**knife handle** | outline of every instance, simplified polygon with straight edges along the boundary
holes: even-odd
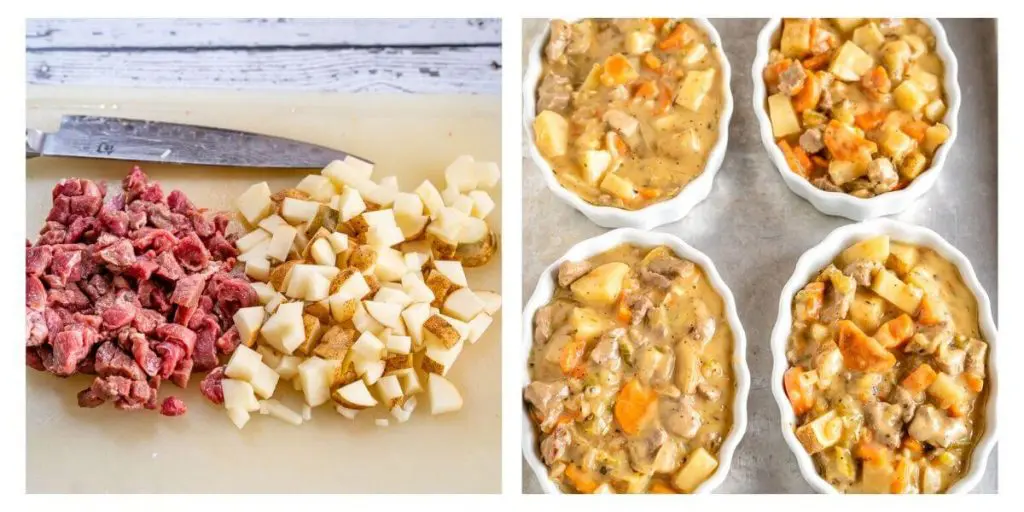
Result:
[[[40,130],[34,129],[26,129],[26,159],[41,156],[46,133]]]

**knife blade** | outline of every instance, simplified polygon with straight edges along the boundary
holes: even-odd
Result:
[[[344,160],[350,153],[316,145],[283,138],[239,131],[174,123],[94,116],[71,115],[63,117],[59,128],[54,134],[31,129],[26,131],[26,156],[60,156],[186,164],[272,168],[322,168],[334,160]],[[362,157],[350,156],[369,162]]]

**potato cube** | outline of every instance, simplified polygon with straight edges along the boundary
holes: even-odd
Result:
[[[893,96],[897,106],[902,110],[911,113],[918,113],[929,101],[927,94],[918,82],[910,80],[906,80],[894,89]]]
[[[873,461],[866,461],[862,466],[861,477],[862,485],[866,491],[876,493],[890,493],[894,476],[894,467],[891,463],[871,460]]]
[[[897,129],[885,131],[880,142],[880,148],[882,153],[893,161],[899,163],[913,148],[915,143],[914,139],[902,131]]]
[[[810,455],[826,449],[836,444],[841,436],[843,428],[842,423],[842,419],[837,416],[835,411],[829,411],[824,414],[796,429],[796,436]]]
[[[935,278],[932,271],[925,267],[921,266],[915,266],[906,274],[906,282],[921,290],[925,293],[936,296],[940,296],[941,290],[939,283]]]
[[[690,66],[696,65],[708,55],[707,46],[701,43],[696,43],[687,47],[683,59],[683,64]]]
[[[940,408],[945,409],[956,405],[963,404],[967,399],[967,391],[951,375],[941,371],[926,392],[937,400]]]
[[[772,123],[773,135],[776,139],[799,133],[801,130],[800,122],[792,105],[790,97],[782,93],[776,93],[768,98],[768,105],[770,118]]]
[[[864,18],[833,18],[832,21],[840,30],[847,33],[853,30],[863,23]]]
[[[899,243],[892,243],[890,246],[890,252],[889,257],[886,262],[886,266],[893,270],[899,275],[906,276],[917,263],[919,258],[919,254],[917,248],[911,245]]]
[[[589,342],[599,337],[608,326],[607,321],[596,311],[590,308],[582,308],[578,307],[574,308],[570,316],[570,323],[575,331],[575,337]]]
[[[918,66],[911,66],[907,74],[906,80],[915,82],[924,93],[936,93],[939,89],[939,80],[937,76],[924,70]]]
[[[922,295],[922,289],[905,283],[889,270],[883,269],[877,272],[872,283],[871,289],[880,296],[896,306],[903,311],[913,316],[916,315]]]
[[[627,202],[634,200],[638,194],[631,181],[613,173],[607,173],[601,182],[600,189],[613,195]]]
[[[592,270],[586,275],[572,283],[571,290],[574,296],[581,302],[585,304],[604,305],[611,305],[617,300],[622,288],[623,279],[628,274],[630,267],[624,263],[618,262],[610,262],[602,265]]]
[[[901,40],[886,42],[881,49],[883,65],[887,70],[891,79],[897,81],[903,80],[912,52],[908,43]]]
[[[780,48],[784,57],[795,58],[801,58],[810,52],[811,40],[811,29],[812,21],[809,19],[785,19],[780,44]]]
[[[686,457],[686,462],[673,479],[673,485],[682,492],[691,493],[695,490],[714,473],[718,466],[718,461],[702,447],[699,447]]]
[[[881,47],[885,42],[885,37],[879,29],[877,23],[870,22],[859,27],[853,31],[852,41],[860,47],[870,52],[874,51]]]
[[[844,266],[858,260],[866,260],[884,264],[889,256],[890,250],[890,238],[886,234],[861,241],[849,247],[841,253],[840,259]]]
[[[883,300],[879,297],[868,293],[857,293],[854,301],[851,305],[848,314],[848,318],[864,332],[875,332],[881,324],[885,309]]]
[[[951,134],[950,129],[944,123],[938,123],[926,129],[924,141],[922,143],[922,149],[928,154],[933,154],[939,146],[947,140]]]
[[[848,81],[857,81],[874,66],[874,61],[872,57],[852,41],[846,41],[839,49],[831,64],[829,71],[841,80]]]
[[[581,159],[581,166],[582,178],[591,184],[596,185],[600,182],[601,178],[611,165],[612,158],[610,152],[603,150],[588,150],[583,152]]]
[[[834,183],[841,186],[844,184],[857,179],[866,174],[867,170],[867,165],[862,162],[855,162],[840,160],[833,160],[829,162],[828,173]]]
[[[918,151],[915,150],[906,155],[903,160],[899,165],[899,171],[901,176],[908,180],[913,180],[925,170],[927,163],[927,158]]]
[[[634,30],[627,34],[625,42],[627,52],[633,55],[639,55],[650,51],[656,40],[656,36],[650,32],[642,30]]]
[[[703,71],[694,70],[688,71],[684,79],[677,92],[676,99],[676,103],[681,106],[695,112],[699,111],[707,94],[711,91],[714,83],[716,74],[715,69],[711,68]]]
[[[538,147],[542,154],[549,158],[553,158],[562,156],[567,152],[568,146],[568,123],[566,119],[559,114],[549,110],[545,110],[538,115],[534,122],[535,139]]]
[[[937,122],[943,119],[946,112],[946,104],[940,99],[934,99],[925,106],[923,111],[925,118],[932,122]]]

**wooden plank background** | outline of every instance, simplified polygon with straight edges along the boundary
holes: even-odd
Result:
[[[500,94],[501,52],[501,21],[494,19],[355,20],[299,19],[31,19],[26,24],[26,67],[28,83],[43,85],[181,87],[249,89],[284,89],[309,91],[474,94]]]

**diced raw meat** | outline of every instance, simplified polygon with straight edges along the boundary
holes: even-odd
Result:
[[[231,219],[227,214],[221,213],[217,213],[214,217],[213,221],[217,232],[224,233],[227,231],[227,228],[230,223]]]
[[[96,394],[91,387],[78,392],[77,400],[79,407],[88,408],[94,408],[100,406],[106,401],[103,397]]]
[[[106,275],[97,273],[91,276],[88,281],[80,286],[83,292],[88,296],[90,300],[95,301],[109,292],[111,288],[110,278]]]
[[[132,243],[127,239],[122,239],[100,250],[95,257],[97,258],[113,269],[118,271],[123,270],[134,263],[136,259],[134,249]]]
[[[69,205],[71,215],[76,216],[92,216],[96,214],[102,205],[102,196],[83,195],[70,198]]]
[[[92,345],[97,339],[95,331],[89,328],[81,327],[68,329],[57,334],[52,342],[53,352],[53,366],[46,369],[60,376],[68,376],[74,373],[79,362],[86,357]]]
[[[174,291],[170,299],[170,303],[189,308],[194,308],[198,306],[200,296],[202,295],[206,281],[206,276],[199,274],[194,274],[177,281]]]
[[[160,357],[151,349],[149,340],[142,333],[135,333],[131,335],[131,349],[133,357],[136,362],[147,376],[151,377],[155,376],[159,372],[161,363]]]
[[[224,366],[219,366],[211,371],[200,383],[200,391],[209,401],[217,405],[224,404],[224,399],[222,383],[224,376]]]
[[[233,353],[240,343],[240,336],[236,326],[232,325],[226,332],[217,339],[216,344],[217,349],[223,354],[230,355]]]
[[[158,253],[173,249],[178,244],[178,240],[169,230],[162,229],[143,227],[131,233],[130,237],[132,238],[135,249],[141,251],[151,249]]]
[[[164,315],[157,311],[143,308],[138,310],[132,322],[132,327],[141,333],[148,335],[154,333],[157,328],[167,322]]]
[[[259,301],[255,291],[249,282],[239,278],[230,277],[219,281],[216,290],[216,297],[215,301],[218,309],[224,317],[231,318],[238,309],[255,305]]]
[[[170,381],[182,389],[186,388],[190,379],[190,376],[193,371],[194,367],[193,359],[182,359],[177,366],[169,378]]]
[[[184,415],[187,411],[186,404],[180,399],[174,396],[168,396],[162,403],[160,409],[160,413],[165,416],[174,417]]]
[[[113,306],[107,309],[102,313],[103,325],[107,330],[115,330],[131,324],[136,316],[137,308],[130,303],[121,303]]]
[[[196,342],[196,333],[184,326],[172,323],[167,323],[157,328],[156,335],[161,340],[172,342],[180,346],[184,351],[185,357],[191,357],[194,351]]]
[[[198,236],[193,232],[186,237],[180,240],[174,248],[174,254],[182,267],[190,271],[197,272],[205,269],[209,262],[211,255]]]
[[[55,306],[70,309],[68,310],[76,311],[87,308],[90,304],[89,298],[72,282],[66,288],[60,289],[52,289],[48,292],[47,299],[48,306]]]
[[[100,377],[115,376],[119,376],[127,378],[131,380],[140,380],[145,378],[145,374],[143,370],[135,360],[123,351],[115,344],[111,342],[104,342],[97,350],[95,356],[95,366],[96,372]]]
[[[153,349],[161,358],[161,363],[160,370],[158,375],[162,378],[169,378],[170,376],[177,367],[179,362],[185,357],[185,350],[179,345],[172,342],[161,342],[154,345]]]
[[[172,212],[187,214],[193,212],[196,208],[182,191],[175,189],[167,196],[167,202]]]
[[[130,219],[128,213],[118,209],[114,209],[110,202],[102,208],[98,218],[103,228],[109,233],[119,237],[123,237],[127,235],[129,231],[129,223]]]
[[[194,230],[201,238],[206,239],[217,233],[216,225],[213,220],[209,218],[202,213],[197,211],[188,212],[188,215]]]
[[[27,334],[26,347],[34,347],[44,344],[47,340],[49,332],[44,313],[40,310],[36,310],[31,308],[26,308],[26,332]]]
[[[176,281],[187,275],[178,262],[173,253],[169,251],[161,252],[154,261],[159,265],[154,274],[170,281]]]
[[[207,243],[209,251],[215,258],[224,259],[237,257],[239,253],[236,247],[221,234],[217,233],[211,237]]]
[[[209,322],[205,322],[197,331],[195,351],[192,356],[195,366],[196,371],[207,371],[217,366],[219,363],[216,352],[217,350],[217,342],[220,331],[219,325],[211,318]]]
[[[58,249],[54,253],[50,266],[50,275],[56,279],[56,285],[63,286],[72,281],[74,276],[75,271],[79,266],[82,259],[82,251],[76,250],[67,251]]]
[[[133,264],[124,271],[125,274],[138,280],[148,280],[160,267],[159,263],[148,257],[138,257]]]
[[[47,302],[47,294],[44,286],[40,279],[34,275],[28,275],[26,282],[26,306],[31,309],[38,311],[42,311],[45,307]]]
[[[48,246],[40,246],[36,247],[26,247],[26,272],[28,275],[39,276],[43,274],[49,266],[52,259],[53,253],[52,247]]]
[[[26,365],[38,371],[46,371],[43,361],[38,351],[35,347],[26,347]]]

